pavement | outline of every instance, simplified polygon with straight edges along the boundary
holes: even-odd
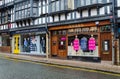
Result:
[[[36,62],[44,63],[51,64],[60,65],[73,67],[89,69],[103,71],[107,72],[116,73],[120,74],[120,66],[114,65],[110,62],[106,61],[103,61],[99,63],[91,62],[76,61],[74,60],[66,60],[60,59],[50,58],[46,59],[45,57],[36,56],[26,55],[15,54],[5,53],[0,53],[1,58],[2,57],[5,57],[19,59],[31,61]]]

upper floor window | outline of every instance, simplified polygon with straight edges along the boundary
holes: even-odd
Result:
[[[91,0],[86,0],[86,5],[90,5],[91,4]]]
[[[51,2],[50,3],[49,11],[51,12],[54,12],[64,10],[69,10],[74,9],[74,0],[55,0]]]
[[[16,20],[20,19],[29,18],[30,16],[35,17],[38,15],[38,9],[37,11],[38,7],[38,1],[37,0],[33,0],[33,2],[31,5],[30,0],[26,0],[26,1],[18,3],[15,4],[15,9],[16,7],[15,12],[15,14]]]

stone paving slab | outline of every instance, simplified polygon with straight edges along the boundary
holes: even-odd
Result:
[[[85,68],[98,70],[105,71],[109,72],[120,73],[120,66],[118,66],[106,63],[100,63],[86,62],[81,61],[69,60],[55,59],[50,58],[48,59],[42,57],[38,57],[27,55],[20,55],[5,53],[0,53],[0,56],[8,57],[13,58],[27,60],[39,62],[47,63],[52,64],[65,65],[65,66],[80,67]]]

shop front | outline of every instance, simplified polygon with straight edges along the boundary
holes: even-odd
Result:
[[[9,35],[6,31],[6,33],[1,33],[0,38],[0,52],[5,53],[10,53],[11,51],[11,46],[10,33]]]
[[[14,32],[17,33],[13,35],[13,38],[14,42],[13,40],[14,45],[13,43],[14,47],[13,50],[14,52],[12,53],[19,54],[25,54],[40,55],[46,55],[46,32],[44,28],[41,30],[41,28],[39,29],[32,29],[17,31]]]
[[[63,26],[53,27],[49,28],[49,29],[51,32],[51,56],[54,57],[66,58],[71,59],[75,59],[91,61],[100,61],[101,59],[104,60],[110,60],[110,62],[112,57],[111,53],[112,53],[111,45],[112,47],[111,42],[112,42],[111,37],[111,32],[109,22],[110,21],[101,21],[98,27],[97,25],[96,27],[95,22],[86,23],[78,24],[76,24]],[[107,29],[105,28],[108,27],[109,27],[108,29],[103,31],[103,28]],[[107,41],[107,45],[106,43]]]

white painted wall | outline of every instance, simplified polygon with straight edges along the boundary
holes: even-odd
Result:
[[[107,3],[111,2],[109,1],[111,0],[107,0]]]
[[[55,22],[59,21],[59,16],[57,14],[55,17],[54,15],[54,20]]]
[[[118,15],[116,16],[120,17],[120,10],[118,10],[117,13]]]
[[[75,19],[75,12],[72,12],[72,19]]]
[[[39,24],[41,24],[41,18],[39,18]]]
[[[107,6],[107,14],[110,14],[110,6]]]
[[[117,0],[117,6],[119,6],[120,8],[120,0]]]
[[[43,14],[45,14],[45,10],[46,12],[45,7],[44,5],[43,9],[42,13],[43,11]]]
[[[103,7],[101,8],[100,9],[100,15],[104,15],[105,14],[105,10],[104,9],[106,8]]]
[[[53,22],[53,19],[50,15],[49,17],[49,21],[50,23]]]
[[[76,12],[76,17],[77,19],[80,18],[80,13],[78,12]]]
[[[35,25],[39,24],[38,23],[38,20],[40,19],[36,19],[35,21]]]
[[[88,17],[88,10],[83,10],[82,13],[82,17]]]
[[[45,21],[45,17],[42,18],[42,23],[43,23],[47,22]]]
[[[96,16],[97,14],[97,9],[91,9],[91,16]]]
[[[71,13],[68,13],[67,16],[67,20],[70,20],[71,18]]]
[[[41,15],[41,7],[39,7],[39,15]]]
[[[60,17],[61,22],[62,21],[65,20],[65,14],[61,14]]]

